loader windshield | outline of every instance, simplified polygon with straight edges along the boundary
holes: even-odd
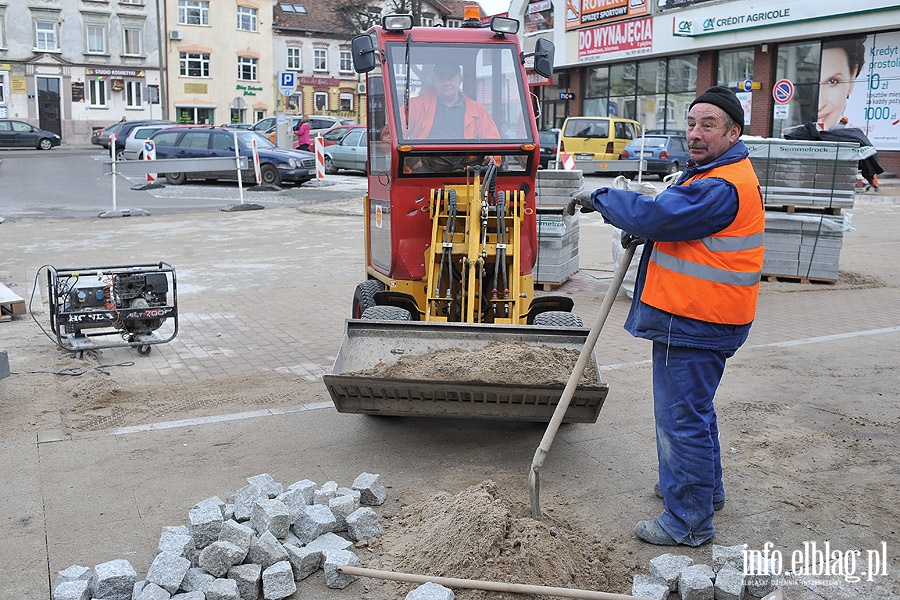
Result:
[[[529,98],[522,80],[515,44],[449,45],[430,43],[391,43],[386,45],[387,70],[391,79],[390,92],[393,96],[394,117],[401,142],[408,143],[427,141],[435,143],[457,144],[465,143],[470,147],[474,144],[521,143],[533,142],[531,129],[526,120]]]

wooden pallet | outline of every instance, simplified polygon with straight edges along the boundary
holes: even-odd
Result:
[[[545,292],[549,292],[562,285],[571,279],[577,272],[577,271],[566,277],[561,281],[557,282],[537,281],[535,283],[535,287],[540,286],[540,289]]]
[[[9,319],[0,319],[0,322],[5,322],[12,319],[11,317],[27,313],[26,308],[25,301],[20,297],[14,293],[7,287],[0,282],[0,316],[9,316]]]
[[[764,210],[772,212],[781,212],[791,214],[810,214],[836,216],[842,215],[842,207],[817,207],[789,204],[766,204]]]
[[[837,279],[831,279],[807,277],[802,276],[784,275],[764,274],[760,277],[762,281],[770,283],[776,283],[781,282],[807,284],[833,284],[837,282]]]

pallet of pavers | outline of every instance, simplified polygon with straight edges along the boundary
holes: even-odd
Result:
[[[579,219],[578,214],[570,216],[564,214],[564,207],[553,207],[537,206],[538,252],[534,269],[535,283],[543,285],[546,292],[565,282],[579,271]]]
[[[581,170],[562,170],[542,169],[537,172],[536,189],[536,204],[540,206],[566,206],[571,199],[571,194],[582,189],[583,183],[583,175]]]
[[[805,282],[836,282],[839,275],[839,261],[846,224],[843,216],[766,212],[765,253],[763,269],[763,277],[769,281],[783,279]]]
[[[832,209],[832,214],[839,214],[841,209],[853,206],[858,165],[860,158],[860,145],[854,142],[812,141],[746,137],[742,139],[748,148],[751,162],[759,180],[765,204],[794,207],[812,207]]]

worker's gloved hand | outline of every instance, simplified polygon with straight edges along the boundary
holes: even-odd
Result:
[[[634,242],[637,246],[643,245],[646,241],[646,240],[638,236],[624,232],[622,232],[620,240],[622,247],[626,249]]]
[[[566,214],[571,215],[575,214],[576,209],[580,209],[582,213],[596,212],[591,197],[593,192],[589,190],[582,190],[572,194],[572,195],[566,209]]]

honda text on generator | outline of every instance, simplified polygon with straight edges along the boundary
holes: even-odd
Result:
[[[412,15],[387,15],[379,25],[354,38],[351,45],[355,71],[367,74],[368,192],[364,200],[367,279],[357,286],[341,347],[331,375],[323,378],[338,411],[352,413],[549,421],[564,386],[532,386],[514,382],[499,384],[470,381],[442,381],[380,377],[358,373],[401,360],[420,359],[444,349],[477,350],[496,340],[580,350],[587,334],[568,297],[534,297],[534,269],[538,248],[534,189],[540,160],[534,103],[528,88],[525,60],[532,57],[536,74],[551,78],[554,48],[550,41],[537,38],[533,54],[522,53],[518,38],[519,21],[495,16],[487,28],[476,19],[467,19],[461,28],[412,27]],[[414,123],[421,95],[429,93],[436,68],[445,68],[448,62],[466,97],[484,106],[498,132],[489,138],[461,131],[454,138],[432,139]],[[568,421],[595,422],[608,388],[597,379],[596,385],[581,386],[565,416]]]

